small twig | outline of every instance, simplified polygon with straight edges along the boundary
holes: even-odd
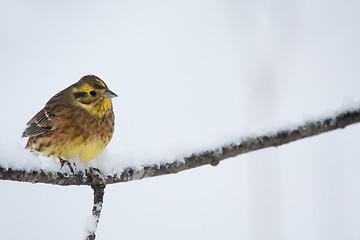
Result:
[[[95,234],[101,213],[103,202],[104,190],[106,185],[103,183],[92,184],[91,186],[94,191],[94,203],[92,211],[92,219],[90,223],[91,225],[88,230],[88,234],[86,238],[86,240],[94,240],[96,235]]]

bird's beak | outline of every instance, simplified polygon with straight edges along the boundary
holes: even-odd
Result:
[[[112,98],[117,97],[117,95],[113,92],[111,90],[107,90],[103,95],[103,97],[111,99]]]

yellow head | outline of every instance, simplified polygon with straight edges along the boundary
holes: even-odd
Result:
[[[117,95],[108,89],[107,85],[99,78],[93,75],[89,75],[83,77],[76,83],[70,87],[70,96],[74,101],[75,105],[79,106],[87,111],[91,114],[98,117],[102,117],[106,114],[112,111],[112,107],[111,98],[117,97]]]

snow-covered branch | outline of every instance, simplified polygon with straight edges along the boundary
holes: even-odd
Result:
[[[0,166],[0,179],[13,181],[37,183],[37,182],[60,185],[89,185],[93,186],[101,183],[106,185],[120,182],[124,182],[168,174],[174,173],[208,164],[215,166],[222,160],[236,156],[245,153],[269,147],[277,146],[308,137],[316,135],[339,128],[343,128],[349,125],[360,121],[360,108],[358,108],[344,111],[334,116],[307,122],[291,129],[286,129],[273,133],[268,133],[263,135],[240,138],[239,141],[196,154],[189,155],[180,161],[176,161],[170,164],[166,164],[159,166],[146,166],[140,170],[128,169],[124,170],[120,175],[108,176],[86,173],[67,174],[43,170],[29,172],[21,170],[15,170]]]
[[[120,182],[124,182],[168,174],[174,173],[208,164],[215,166],[221,161],[245,153],[269,147],[277,146],[308,137],[336,129],[345,127],[354,123],[360,122],[360,107],[345,111],[334,116],[307,122],[296,127],[282,130],[272,133],[268,133],[263,135],[241,138],[237,141],[214,149],[195,154],[190,155],[181,160],[169,164],[165,164],[158,166],[147,166],[139,170],[131,169],[130,168],[117,175],[105,175],[92,171],[85,173],[65,173],[42,170],[27,171],[23,170],[16,170],[0,166],[0,179],[23,182],[39,183],[38,182],[65,186],[70,185],[90,185],[94,191],[94,203],[91,217],[89,221],[86,239],[91,240],[95,239],[95,235],[102,208],[103,202],[104,190],[106,185]]]
[[[94,240],[95,238],[95,234],[99,220],[102,208],[105,185],[101,183],[94,185],[91,186],[94,191],[94,203],[92,211],[92,215],[89,221],[88,232],[86,239],[87,240]]]

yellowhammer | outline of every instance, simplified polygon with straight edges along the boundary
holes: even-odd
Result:
[[[89,75],[83,77],[76,83],[63,90],[54,96],[46,103],[45,107],[41,110],[27,123],[27,127],[23,133],[22,137],[29,137],[26,148],[35,153],[39,153],[47,157],[53,156],[63,163],[67,162],[71,171],[73,171],[71,166],[65,159],[73,158],[78,156],[81,161],[89,161],[99,155],[111,140],[114,130],[114,116],[111,98],[118,96],[108,89],[107,85],[99,78],[93,75]]]

